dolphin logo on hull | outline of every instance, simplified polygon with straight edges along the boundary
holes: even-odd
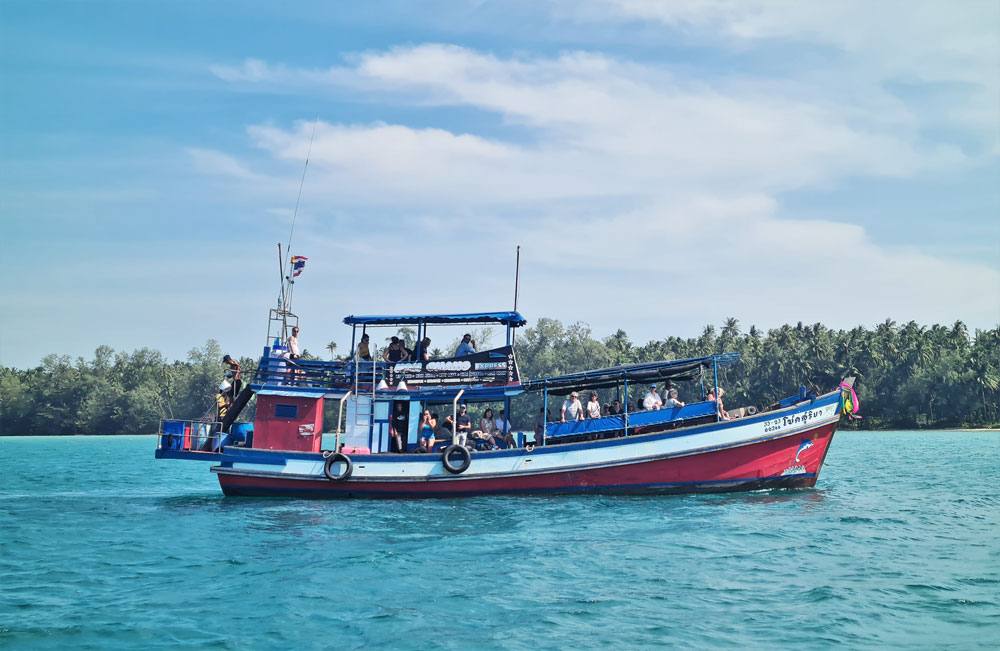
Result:
[[[794,460],[795,463],[799,463],[799,457],[802,452],[812,447],[814,444],[812,440],[803,440],[796,452]]]

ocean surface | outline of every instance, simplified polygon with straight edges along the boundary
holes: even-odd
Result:
[[[0,438],[0,649],[137,649],[185,645],[240,649],[338,648],[446,649],[719,648],[1000,648],[1000,432],[841,432],[836,435],[816,490],[663,497],[492,497],[430,501],[318,501],[224,498],[208,463],[153,459],[154,437],[74,437]]]

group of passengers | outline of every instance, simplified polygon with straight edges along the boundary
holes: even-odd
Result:
[[[459,407],[458,413],[453,422],[452,415],[446,415],[442,421],[438,414],[427,410],[423,411],[418,429],[418,452],[428,452],[433,450],[435,444],[439,442],[451,442],[470,449],[499,449],[501,441],[507,448],[517,447],[517,443],[511,431],[512,427],[506,416],[503,408],[496,417],[492,408],[487,408],[479,420],[478,429],[473,429],[473,422],[468,413],[467,405],[463,403]],[[391,452],[405,452],[404,433],[408,432],[408,418],[403,404],[398,403],[390,425]]]
[[[433,359],[429,353],[431,341],[430,337],[423,337],[419,347],[420,352],[419,356],[406,346],[406,342],[396,336],[392,336],[389,345],[382,353],[382,360],[388,362],[428,361]],[[467,332],[463,337],[455,352],[455,357],[467,356],[477,352],[475,342]],[[370,346],[370,338],[367,333],[363,333],[357,349],[357,359],[365,361],[373,361]]]
[[[600,404],[597,392],[591,392],[588,401],[585,406],[580,402],[578,392],[573,391],[568,399],[564,401],[561,410],[561,422],[573,422],[621,414],[624,410],[620,402],[616,400],[611,403]],[[685,402],[679,400],[679,392],[668,379],[661,394],[656,383],[650,383],[648,392],[645,397],[638,400],[636,406],[640,410],[650,410],[671,409],[686,406]],[[720,387],[716,396],[714,389],[710,389],[706,397],[706,401],[716,403],[718,413],[720,418],[726,420],[730,418],[721,401],[725,391]]]

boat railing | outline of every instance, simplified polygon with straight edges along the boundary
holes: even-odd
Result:
[[[158,438],[158,449],[191,452],[218,453],[226,442],[227,433],[222,432],[221,421],[185,420],[161,419]]]
[[[436,371],[442,373],[438,381],[428,382],[425,375],[422,383],[455,386],[466,384],[505,384],[502,376],[506,371],[506,367],[498,371],[482,371],[482,367],[491,367],[497,363],[491,359],[496,358],[507,364],[506,347],[482,352],[478,356],[490,356],[483,361],[471,356],[441,358],[422,362],[391,363],[379,360],[369,361],[352,359],[334,361],[293,359],[283,356],[269,355],[262,357],[256,371],[253,382],[257,385],[291,388],[324,390],[335,389],[351,389],[358,395],[373,388],[384,380],[395,386],[402,380],[410,383],[414,373],[421,374],[425,364],[429,367],[438,367]],[[484,373],[493,373],[488,378]]]
[[[254,380],[256,384],[302,388],[328,389],[335,387],[352,387],[358,379],[364,385],[373,379],[376,383],[385,376],[389,365],[383,362],[349,361],[294,360],[274,357],[261,358]]]
[[[575,439],[583,436],[619,432],[623,434],[630,430],[634,433],[641,433],[644,429],[681,421],[689,421],[713,416],[715,412],[715,404],[711,402],[702,402],[679,407],[656,410],[646,410],[572,422],[551,422],[546,425],[546,440]]]

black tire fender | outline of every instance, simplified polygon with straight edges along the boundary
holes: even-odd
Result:
[[[442,454],[442,462],[446,470],[454,474],[460,474],[469,468],[471,461],[471,454],[468,449],[463,446],[452,444],[445,449]],[[460,465],[454,465],[450,458],[451,454],[458,452],[462,458]]]
[[[342,481],[347,479],[351,476],[353,469],[353,463],[347,455],[338,452],[331,455],[327,458],[324,467],[324,473],[329,480],[334,481]],[[331,470],[333,464],[338,462],[343,462],[346,466],[344,471],[340,475],[334,474]]]

